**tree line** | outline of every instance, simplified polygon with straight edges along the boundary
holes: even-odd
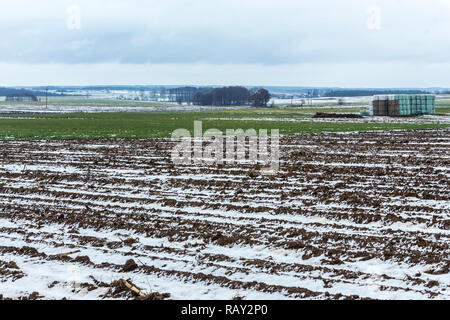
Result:
[[[8,88],[4,87],[0,87],[0,96],[28,96],[32,95],[37,96],[45,96],[47,92],[43,91],[34,91],[23,89]],[[48,92],[48,96],[62,96],[62,94],[57,94],[50,92]]]
[[[260,88],[256,88],[249,90],[247,88],[240,86],[230,86],[228,87],[216,88],[199,91],[193,96],[192,101],[193,105],[226,106],[230,106],[251,105],[255,106],[266,107],[271,97],[270,93],[266,89]]]

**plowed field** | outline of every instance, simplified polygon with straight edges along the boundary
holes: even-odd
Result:
[[[230,299],[240,297],[247,299],[363,299],[450,299],[450,130],[428,130],[282,136],[280,140],[280,172],[274,176],[261,176],[252,166],[204,165],[174,165],[170,158],[171,140],[162,138],[58,140],[48,141],[0,141],[0,294],[3,298],[88,299],[131,297],[116,289],[114,280],[128,279],[145,292],[169,293],[172,299]]]

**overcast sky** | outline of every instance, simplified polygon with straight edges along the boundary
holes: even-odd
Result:
[[[157,84],[230,85],[235,84],[256,85],[329,86],[354,87],[450,87],[450,0],[406,0],[374,1],[356,0],[271,0],[166,0],[162,1],[114,0],[0,0],[0,32],[0,86],[31,85]]]

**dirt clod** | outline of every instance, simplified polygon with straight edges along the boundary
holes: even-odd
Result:
[[[128,259],[130,260],[127,260],[123,267],[122,271],[126,272],[130,272],[133,271],[139,267],[133,259]]]

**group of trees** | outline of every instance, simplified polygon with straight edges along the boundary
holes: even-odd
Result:
[[[43,91],[34,91],[22,89],[0,87],[0,96],[29,96],[27,97],[34,96],[45,96],[47,92]],[[48,92],[49,97],[50,95],[54,96],[56,94]]]
[[[12,94],[6,95],[5,101],[17,101],[21,102],[26,101],[38,101],[38,98],[34,95],[30,93],[21,93],[19,94]]]
[[[180,104],[184,102],[191,102],[194,96],[199,90],[199,89],[194,87],[190,87],[186,86],[188,87],[170,88],[166,90],[164,88],[164,94],[165,96],[167,92],[168,98],[169,96],[170,101],[179,103]],[[163,93],[160,94],[163,95]]]
[[[230,87],[217,88],[204,92],[198,92],[194,95],[193,99],[193,103],[197,105],[204,105],[225,106],[240,105],[247,104],[249,100],[250,94],[246,88],[238,86],[234,86]]]
[[[217,88],[201,92],[197,92],[192,99],[193,105],[231,106],[247,105],[250,104],[256,106],[266,106],[270,99],[270,93],[265,89],[256,89],[248,90],[247,88],[240,86],[231,86],[227,87]]]
[[[267,104],[270,100],[271,96],[269,92],[265,89],[261,88],[262,89],[253,90],[255,91],[251,94],[250,99],[251,103],[255,106],[267,106]]]

